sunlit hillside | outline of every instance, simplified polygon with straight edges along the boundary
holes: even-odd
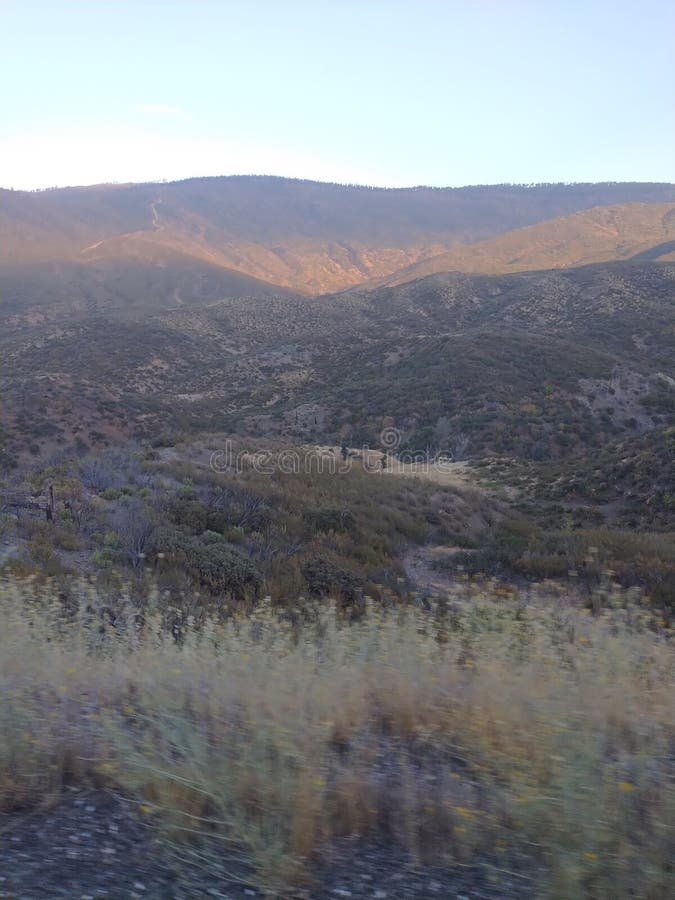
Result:
[[[640,260],[667,258],[675,249],[675,205],[671,203],[660,204],[631,203],[618,206],[599,207],[512,231],[499,236],[465,246],[456,246],[451,250],[407,268],[380,282],[395,285],[436,273],[454,271],[469,273],[502,273],[571,267],[615,260],[635,259]]]
[[[79,282],[89,286],[88,295],[100,305],[120,291],[108,264],[120,268],[119,277],[125,279],[124,267],[145,265],[151,296],[161,290],[161,281],[156,285],[157,268],[179,269],[187,264],[203,269],[207,279],[218,266],[232,279],[232,272],[305,294],[338,290],[375,278],[380,278],[464,244],[480,241],[526,226],[596,207],[630,203],[657,204],[675,200],[675,188],[667,184],[590,184],[517,186],[505,185],[447,189],[417,188],[390,190],[275,178],[233,177],[189,180],[170,184],[115,185],[63,189],[33,193],[0,191],[0,264],[22,267],[9,273],[15,282],[45,279],[34,264],[69,264],[63,270],[51,266],[51,291],[81,290]],[[541,255],[539,268],[613,258],[605,238],[594,256],[591,246],[583,260],[565,245]],[[466,257],[470,271],[495,271],[488,249]],[[226,281],[207,293],[208,300],[218,299],[246,286]],[[627,242],[641,241],[630,231],[645,223],[626,219]],[[552,225],[562,244],[571,239],[569,227]],[[252,284],[246,293],[265,293],[265,286]],[[461,253],[446,269],[461,268]]]

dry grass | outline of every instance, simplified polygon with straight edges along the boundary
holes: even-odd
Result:
[[[0,636],[0,811],[49,802],[66,782],[94,779],[116,786],[171,838],[203,854],[231,855],[250,864],[258,882],[274,890],[304,877],[308,860],[336,835],[378,833],[423,859],[458,864],[477,862],[518,871],[525,887],[553,897],[672,897],[675,806],[673,755],[675,728],[674,660],[669,632],[656,629],[639,606],[617,604],[597,619],[554,596],[527,606],[490,588],[433,613],[384,613],[372,607],[360,622],[344,624],[331,606],[290,624],[264,605],[254,617],[188,632],[180,648],[151,615],[140,628],[129,605],[128,628],[100,629],[97,599],[86,584],[79,587],[80,612],[70,616],[33,582],[6,581],[0,586],[3,626]]]

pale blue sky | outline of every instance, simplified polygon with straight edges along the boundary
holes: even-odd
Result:
[[[220,0],[0,0],[0,185],[19,188],[238,173],[261,173],[386,185],[618,180],[675,181],[675,4],[670,0],[505,0]]]

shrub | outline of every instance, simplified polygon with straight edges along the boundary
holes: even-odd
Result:
[[[60,549],[72,552],[81,549],[81,542],[79,536],[72,528],[55,526],[53,529],[53,537],[54,545]]]
[[[356,526],[356,519],[352,511],[348,509],[325,506],[317,509],[305,511],[303,518],[307,525],[312,531],[327,532],[333,531],[338,532],[346,532],[355,530]]]
[[[235,548],[222,541],[212,542],[213,541],[201,542],[192,540],[187,547],[187,564],[198,576],[202,585],[219,594],[223,594],[235,600],[258,597],[262,580],[262,575],[250,559]]]
[[[194,534],[200,534],[206,530],[209,516],[209,509],[205,504],[198,500],[186,499],[182,498],[175,501],[171,508],[169,513],[171,521],[177,525],[182,527]]]
[[[310,560],[303,566],[302,570],[310,595],[317,597],[336,597],[349,604],[363,600],[363,592],[358,578],[325,558],[315,558]]]
[[[223,595],[234,600],[254,599],[259,596],[262,580],[262,575],[251,559],[213,532],[207,532],[202,538],[187,535],[178,528],[169,526],[154,530],[150,545],[150,551],[155,560],[166,560],[169,565],[182,566],[204,587],[218,595]]]

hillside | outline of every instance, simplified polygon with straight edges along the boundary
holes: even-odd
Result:
[[[77,261],[47,262],[27,266],[15,265],[0,266],[0,327],[7,331],[17,332],[29,325],[70,322],[98,315],[121,315],[139,318],[157,311],[204,305],[232,296],[259,298],[290,293],[286,290],[205,260],[200,260],[178,251],[164,253],[162,248],[151,248],[145,258],[131,253],[89,264]]]
[[[503,273],[573,267],[614,260],[654,260],[670,258],[675,248],[675,203],[656,204],[631,203],[585,210],[569,216],[553,219],[468,245],[456,246],[449,251],[420,262],[379,280],[377,284],[397,285],[436,273],[454,271],[468,273]]]
[[[128,438],[207,429],[300,441],[378,445],[380,431],[389,424],[401,433],[401,451],[461,453],[472,460],[504,455],[536,464],[550,462],[572,465],[614,442],[634,440],[671,426],[674,420],[675,268],[671,264],[630,262],[544,272],[494,276],[438,275],[402,286],[323,297],[234,297],[208,307],[184,307],[148,316],[142,324],[98,315],[59,329],[43,321],[4,331],[0,339],[0,382],[5,461],[50,455],[76,444],[84,451]]]
[[[61,189],[34,193],[0,190],[0,297],[23,305],[28,313],[41,305],[43,267],[49,263],[49,292],[57,307],[68,309],[72,290],[85,294],[97,309],[106,305],[116,289],[109,267],[113,266],[125,280],[124,267],[143,268],[150,308],[167,307],[164,270],[193,268],[192,281],[203,276],[212,285],[204,291],[187,288],[187,303],[193,294],[210,303],[242,292],[257,296],[269,294],[273,286],[308,294],[340,290],[370,280],[385,277],[431,258],[440,261],[447,251],[457,252],[460,264],[442,263],[447,268],[463,268],[463,244],[486,240],[511,231],[597,207],[647,203],[646,218],[652,204],[675,203],[675,186],[666,184],[599,184],[389,189],[336,185],[268,177],[227,177],[197,179],[167,184],[116,185]],[[626,254],[606,240],[586,261],[565,244],[577,236],[572,228],[558,237],[566,246],[541,254],[541,267],[608,259]],[[671,234],[652,225],[642,241],[633,232],[645,225],[641,218],[625,214],[625,240],[647,250],[652,233],[662,242]],[[492,271],[491,249],[466,257],[467,271]],[[36,287],[22,295],[15,285],[36,281]],[[145,309],[144,297],[133,297],[132,307]],[[121,297],[111,305],[126,309],[130,304]],[[238,283],[233,272],[256,281]],[[213,269],[223,269],[225,281],[219,282]],[[504,249],[501,254],[511,258],[517,251]]]

